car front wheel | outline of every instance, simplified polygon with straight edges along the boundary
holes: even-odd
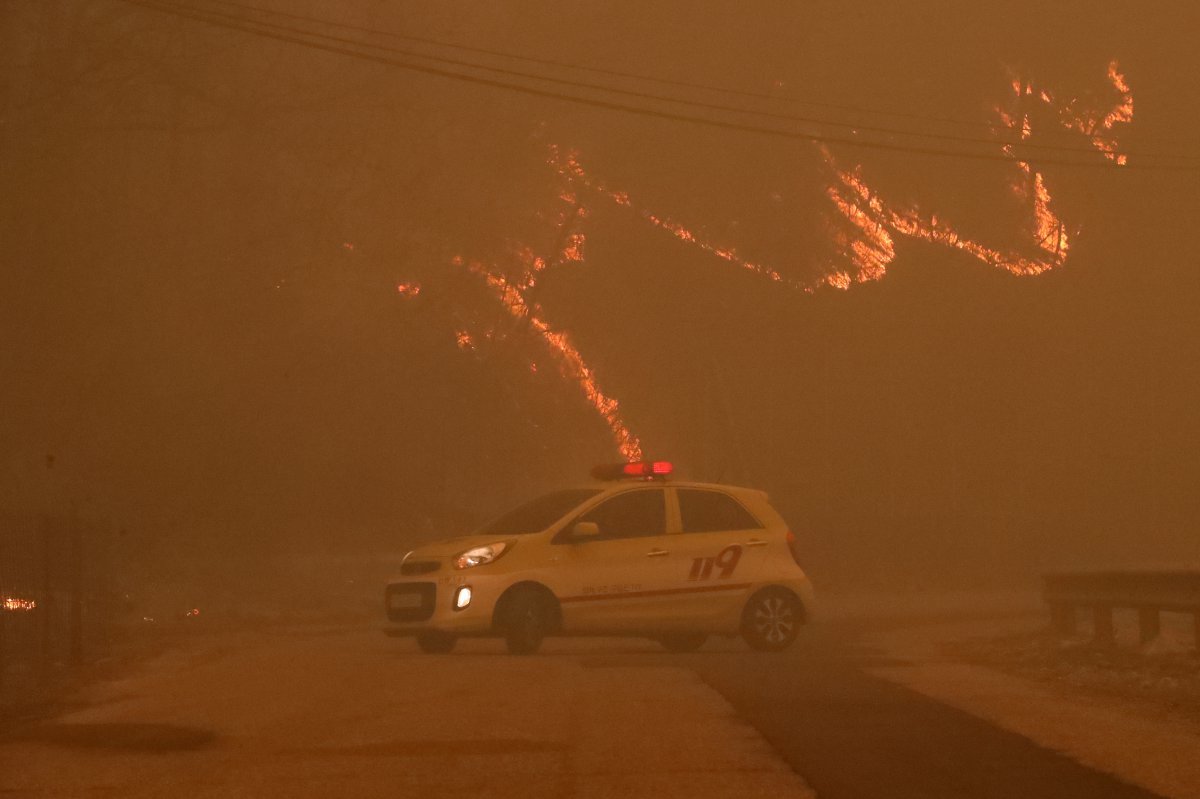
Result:
[[[797,636],[803,617],[803,607],[793,593],[781,588],[767,588],[754,595],[744,608],[741,631],[743,638],[754,650],[781,652],[791,645]]]
[[[522,591],[513,597],[506,611],[503,630],[508,652],[517,655],[525,655],[537,652],[546,636],[550,631],[553,621],[553,612],[548,602],[534,591]]]

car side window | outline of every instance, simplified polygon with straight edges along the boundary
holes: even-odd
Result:
[[[681,513],[682,532],[687,533],[713,532],[717,531],[755,529],[763,528],[761,524],[733,498],[721,492],[697,489],[678,489],[677,494]]]
[[[595,522],[599,528],[601,540],[664,535],[666,527],[665,494],[662,489],[646,489],[623,493],[603,502],[579,518],[577,522]]]

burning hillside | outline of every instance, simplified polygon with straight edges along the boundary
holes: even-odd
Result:
[[[810,293],[823,286],[846,290],[855,284],[882,279],[897,256],[897,240],[909,238],[961,252],[984,264],[1018,276],[1037,276],[1066,263],[1074,234],[1055,212],[1046,174],[1019,155],[1013,142],[1037,145],[1038,124],[1050,119],[1061,128],[1079,135],[1105,159],[1124,167],[1129,156],[1120,149],[1119,130],[1133,120],[1133,93],[1115,60],[1107,70],[1108,91],[1099,99],[1093,97],[1057,99],[1056,94],[1019,78],[1012,79],[1012,94],[996,107],[996,150],[1012,160],[1012,176],[1006,191],[1028,210],[1028,221],[1018,237],[1025,243],[1013,248],[986,244],[958,229],[951,220],[913,205],[894,205],[870,184],[861,165],[845,166],[826,144],[815,145],[829,176],[825,192],[832,209],[827,224],[834,259],[817,265],[819,278],[804,280],[786,275],[804,273],[811,264],[769,265],[743,255],[735,246],[711,240],[700,230],[634,202],[632,195],[587,171],[578,152],[550,144],[547,160],[559,184],[557,211],[551,215],[555,226],[555,252],[540,254],[525,244],[512,245],[504,267],[456,256],[452,262],[483,279],[497,303],[514,319],[522,322],[536,344],[551,355],[564,379],[575,384],[597,415],[605,422],[620,453],[631,461],[641,456],[641,443],[622,416],[618,401],[602,390],[595,373],[566,331],[551,327],[530,295],[549,270],[583,263],[589,212],[585,197],[629,211],[633,219],[664,232],[699,252],[788,288]],[[479,339],[493,340],[495,330],[471,331],[460,329],[455,334],[460,348],[474,349]],[[400,287],[401,295],[414,296],[420,288]]]

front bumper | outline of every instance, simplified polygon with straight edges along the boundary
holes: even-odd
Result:
[[[457,635],[485,635],[491,633],[493,612],[498,593],[489,580],[472,580],[457,576],[452,578],[444,577],[438,580],[398,580],[387,584],[384,594],[385,633],[391,636],[408,636],[431,631],[447,632]],[[470,603],[465,607],[457,607],[456,602],[463,588],[470,588]]]

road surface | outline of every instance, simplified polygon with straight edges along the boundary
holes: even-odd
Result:
[[[1025,738],[870,673],[878,668],[904,665],[854,643],[847,630],[811,628],[794,649],[782,658],[757,656],[745,651],[699,653],[672,661],[695,671],[729,701],[741,717],[750,722],[823,799],[1034,799],[1149,799],[1156,795],[1038,746]]]
[[[1044,748],[1019,735],[874,675],[876,669],[897,665],[863,645],[852,626],[815,626],[785,656],[753,653],[736,642],[717,641],[690,655],[668,655],[649,642],[625,640],[562,640],[549,642],[543,654],[527,658],[506,656],[497,641],[469,641],[451,655],[421,655],[410,641],[388,639],[373,630],[307,627],[259,632],[208,632],[121,679],[95,686],[69,714],[0,733],[0,795],[40,797],[97,796],[144,797],[490,796],[819,797],[823,799],[992,799],[1148,799],[1156,795]]]

